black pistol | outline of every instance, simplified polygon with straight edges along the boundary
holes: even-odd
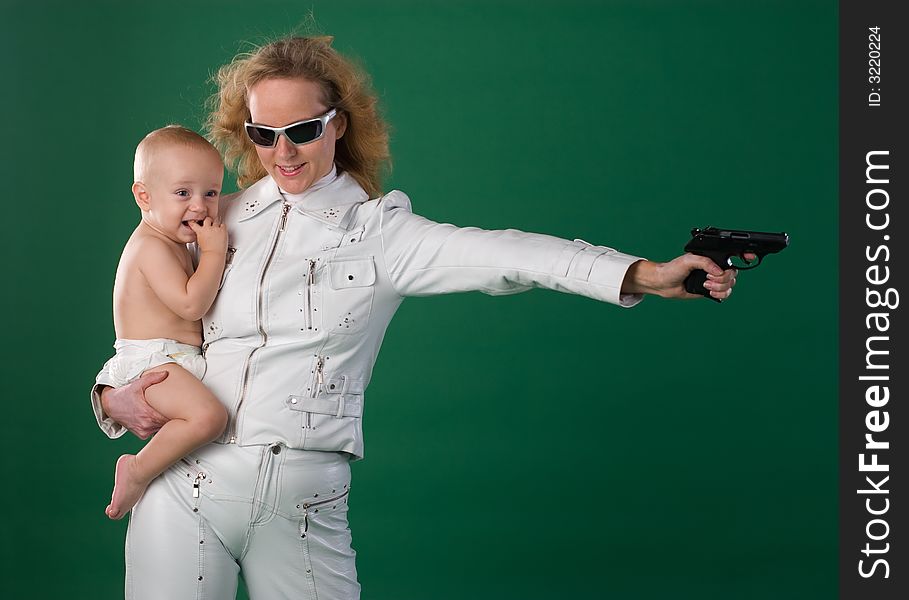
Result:
[[[692,238],[684,248],[686,252],[708,257],[724,270],[734,267],[739,270],[749,270],[758,266],[765,255],[779,252],[789,245],[789,236],[785,233],[771,233],[737,230],[727,230],[714,227],[707,227],[703,229],[695,228],[691,230]],[[684,287],[689,293],[702,295],[718,302],[722,301],[711,297],[704,285],[707,275],[705,271],[699,269],[691,272],[684,282]],[[753,253],[758,257],[753,264],[744,257],[745,253]],[[745,265],[733,264],[732,259],[737,255]]]

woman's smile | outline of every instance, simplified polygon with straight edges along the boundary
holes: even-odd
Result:
[[[300,174],[302,170],[306,163],[300,163],[302,164],[290,165],[277,165],[281,175],[288,177],[293,177]]]

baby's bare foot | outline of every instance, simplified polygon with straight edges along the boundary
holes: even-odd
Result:
[[[124,454],[118,459],[115,470],[115,483],[111,501],[104,512],[112,519],[120,519],[138,502],[148,485],[148,481],[143,481],[135,475],[136,463],[136,455]]]

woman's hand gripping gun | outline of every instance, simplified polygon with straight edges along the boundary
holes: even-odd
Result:
[[[685,247],[684,251],[710,258],[722,269],[734,268],[740,270],[749,270],[758,266],[765,255],[779,252],[789,245],[789,236],[785,233],[771,233],[737,230],[726,230],[713,227],[701,229],[696,228],[691,231],[692,238]],[[703,295],[717,302],[722,300],[712,298],[704,285],[707,275],[705,271],[699,269],[691,272],[684,282],[685,289],[690,293]],[[752,262],[745,254],[752,254],[756,256],[756,262]],[[733,257],[740,259],[741,263],[733,262]]]

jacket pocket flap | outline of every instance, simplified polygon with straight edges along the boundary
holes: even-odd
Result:
[[[328,265],[329,277],[329,282],[332,289],[338,290],[352,288],[371,286],[375,284],[375,271],[374,260],[372,256],[364,258],[331,261]]]

